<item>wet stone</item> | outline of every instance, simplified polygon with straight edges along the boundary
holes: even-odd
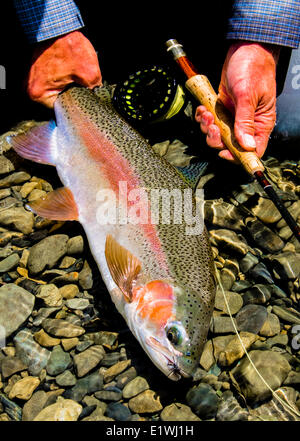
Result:
[[[6,337],[10,336],[13,332],[17,330],[21,325],[25,323],[32,311],[34,306],[35,299],[33,295],[24,289],[14,284],[10,283],[9,284],[3,285],[0,289],[0,324],[5,330]]]
[[[0,224],[5,226],[10,227],[25,234],[30,234],[33,230],[34,220],[34,216],[32,212],[26,210],[22,207],[11,207],[13,208],[8,208],[0,212]]]
[[[210,201],[209,200],[204,202],[204,211],[205,221],[215,226],[226,228],[237,231],[241,231],[241,230],[244,225],[242,216],[237,207],[233,205],[223,201],[216,200]]]
[[[63,351],[64,350],[60,347],[62,346],[57,346],[55,347],[54,347],[49,358],[46,368],[49,375],[54,376],[61,374],[63,372],[70,366],[71,362],[71,358],[69,354]]]
[[[10,391],[8,395],[9,399],[17,398],[21,400],[26,400],[26,401],[30,399],[35,389],[39,386],[40,382],[38,378],[30,376],[26,376],[28,377],[23,378],[15,383]]]
[[[111,381],[119,374],[125,370],[130,366],[131,362],[131,360],[123,360],[125,361],[121,361],[112,366],[113,367],[108,368],[104,374],[104,382],[107,383]]]
[[[48,360],[50,356],[50,351],[42,347],[37,343],[34,340],[30,330],[24,329],[17,334],[14,338],[14,342],[16,349],[16,355],[22,362],[28,366],[28,371],[33,375],[38,375],[41,371],[47,364]]]
[[[60,339],[54,338],[50,336],[42,329],[41,330],[37,332],[34,334],[34,338],[41,346],[46,347],[52,347],[57,345],[60,344]]]
[[[62,387],[66,387],[73,386],[76,384],[76,377],[68,370],[65,371],[58,376],[57,375],[55,380],[58,385]]]
[[[82,236],[77,236],[70,238],[67,244],[67,254],[71,256],[79,254],[82,254],[84,249],[84,241]]]
[[[270,387],[274,390],[281,386],[291,369],[291,367],[287,360],[280,354],[276,352],[267,350],[263,351],[255,350],[249,353],[250,358],[262,376]],[[233,369],[232,373],[237,382],[238,382],[243,394],[250,402],[254,403],[270,398],[271,392],[267,386],[263,382],[254,370],[248,359],[246,358],[241,361],[241,363]]]
[[[214,333],[215,334],[225,334],[234,333],[234,329],[231,318],[226,316],[217,316],[212,318],[210,326],[210,331]],[[235,319],[233,319],[234,321],[235,323]]]
[[[271,298],[271,294],[269,286],[261,284],[259,284],[252,286],[251,289],[242,294],[242,297],[244,305],[253,304],[263,304],[267,303],[270,299]]]
[[[75,299],[70,299],[66,301],[66,306],[71,309],[74,309],[83,310],[90,306],[89,300],[80,298],[77,299],[73,298]]]
[[[4,379],[13,375],[14,374],[27,369],[27,365],[26,365],[18,358],[13,356],[9,356],[4,358],[1,364],[1,370],[2,376]]]
[[[138,376],[133,379],[133,380],[126,384],[123,390],[123,396],[125,399],[129,399],[150,388],[148,383],[146,379],[142,377]]]
[[[42,323],[42,326],[44,330],[48,333],[57,337],[77,337],[85,333],[85,329],[80,326],[75,325],[71,323],[66,320],[58,319],[44,319]]]
[[[34,421],[77,421],[80,414],[82,410],[82,406],[74,401],[72,400],[65,399],[59,396],[56,403],[46,407],[34,418]]]
[[[122,389],[124,386],[134,379],[137,375],[136,369],[134,367],[130,367],[129,369],[115,377],[116,383],[117,381],[116,386]]]
[[[224,249],[239,255],[246,255],[249,248],[244,238],[233,231],[228,230],[224,229],[219,229],[217,230],[210,230],[210,234],[214,242],[219,246]]]
[[[59,292],[62,298],[67,300],[72,299],[78,295],[79,293],[79,289],[77,285],[73,284],[67,284],[69,285],[65,285],[59,288]]]
[[[287,308],[275,305],[272,308],[272,312],[278,316],[278,317],[284,321],[289,323],[300,324],[300,313],[295,310],[291,310]]]
[[[104,356],[105,352],[102,346],[98,345],[95,345],[78,354],[73,357],[74,365],[75,365],[78,377],[81,377],[85,375],[98,365]]]
[[[240,268],[243,273],[247,273],[252,267],[258,264],[259,260],[256,256],[249,252],[240,260]]]
[[[274,281],[270,273],[267,268],[263,263],[259,263],[249,270],[249,276],[258,283],[270,284],[274,283]]]
[[[12,254],[8,257],[0,261],[0,273],[2,273],[10,271],[16,267],[18,265],[20,258],[18,254],[14,253],[15,254]]]
[[[243,305],[243,301],[242,296],[238,294],[230,291],[225,291],[225,295],[228,303],[231,314],[235,314],[240,310]],[[215,308],[219,310],[220,310],[226,314],[228,314],[227,306],[226,306],[223,292],[221,290],[217,289],[215,301]]]
[[[289,280],[290,279],[295,279],[299,276],[300,272],[300,253],[285,252],[271,257],[271,263],[273,266],[273,270],[276,278],[279,279]]]
[[[114,352],[112,353],[106,353],[101,361],[101,366],[110,367],[117,363],[120,359],[120,355],[118,352]]]
[[[268,312],[267,318],[265,322],[261,328],[259,332],[260,335],[266,337],[271,337],[280,333],[280,322],[278,318],[275,314]]]
[[[124,404],[120,403],[109,403],[105,412],[107,416],[115,420],[116,421],[128,421],[132,415],[129,409]]]
[[[133,412],[138,414],[149,413],[154,413],[159,411],[163,409],[162,404],[161,406],[160,398],[153,390],[147,390],[129,400],[129,409]]]
[[[25,404],[23,408],[22,417],[22,421],[33,421],[33,420],[43,408],[45,405],[48,399],[47,393],[46,392],[42,390],[37,390],[39,391],[34,392],[32,396]]]
[[[68,236],[60,234],[47,237],[36,244],[31,248],[28,260],[28,269],[32,274],[36,274],[42,271],[46,268],[53,268],[61,257],[65,255],[67,250],[67,246]]]
[[[271,224],[277,222],[281,219],[281,215],[280,213],[272,201],[263,197],[259,197],[258,201],[256,206],[252,208],[251,212],[263,222],[269,224]]]
[[[0,155],[0,172],[1,176],[3,174],[9,173],[15,170],[15,168],[12,162],[7,158],[3,155]]]
[[[229,391],[222,393],[222,398],[219,405],[218,410],[216,417],[216,421],[247,421],[249,414],[247,410],[242,408],[233,394]]]
[[[36,297],[42,299],[47,307],[57,307],[62,306],[62,298],[58,288],[53,284],[49,284],[45,285],[41,285],[38,289],[36,295]]]
[[[97,391],[102,390],[103,386],[103,376],[97,371],[93,373],[82,378],[77,381],[75,386],[65,392],[64,395],[67,398],[69,398],[79,402],[83,399],[86,395],[91,394]]]
[[[219,399],[212,387],[208,384],[204,383],[200,383],[199,385],[189,390],[186,396],[187,403],[193,410],[197,416],[204,420],[210,419],[216,416],[219,403]]]
[[[199,417],[194,413],[193,412],[189,406],[179,403],[172,403],[172,404],[165,407],[162,411],[160,415],[161,420],[164,421],[201,421]]]
[[[283,248],[285,244],[280,237],[269,228],[261,222],[257,220],[250,219],[246,224],[249,232],[254,240],[258,246],[264,250],[269,253],[274,253],[279,252]]]
[[[264,306],[258,305],[252,305],[250,304],[245,306],[240,310],[236,316],[236,319],[239,331],[244,331],[256,334],[258,333],[265,322],[267,318],[267,310]]]
[[[114,390],[110,390],[108,389],[95,392],[95,397],[100,400],[107,401],[111,401],[115,402],[120,400],[122,397],[122,391],[117,388],[111,388]]]
[[[29,180],[31,177],[29,174],[23,171],[18,171],[20,172],[15,172],[1,179],[0,180],[0,188],[3,188],[22,183]]]

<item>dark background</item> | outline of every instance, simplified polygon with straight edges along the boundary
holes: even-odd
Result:
[[[227,17],[231,8],[231,1],[203,2],[181,2],[172,3],[165,0],[134,3],[130,1],[118,3],[110,1],[78,0],[77,2],[85,23],[84,33],[90,40],[98,53],[103,78],[111,83],[115,83],[146,64],[169,64],[174,65],[164,47],[165,40],[175,38],[184,44],[185,49],[195,65],[210,78],[213,84],[217,89],[221,70],[228,43],[225,38]],[[0,104],[1,108],[0,133],[2,133],[20,121],[30,119],[43,120],[53,116],[51,111],[38,104],[33,103],[26,97],[23,84],[30,62],[32,46],[27,43],[26,38],[17,20],[12,2],[6,1],[1,4],[2,21],[4,25],[0,29],[1,46],[0,53],[0,64],[6,68],[6,90],[0,90]]]

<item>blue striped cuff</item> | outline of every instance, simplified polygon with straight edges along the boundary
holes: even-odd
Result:
[[[18,17],[29,42],[34,43],[57,37],[82,28],[84,25],[79,9],[72,0],[14,0],[14,3]]]

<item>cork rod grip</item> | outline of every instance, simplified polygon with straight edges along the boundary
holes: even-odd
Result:
[[[249,174],[253,175],[258,171],[264,171],[264,166],[260,160],[254,152],[248,152],[242,149],[238,143],[234,135],[234,129],[232,117],[226,108],[218,99],[217,95],[207,77],[203,75],[195,75],[187,80],[186,85],[187,88],[199,102],[207,108],[207,110],[213,114],[215,119],[215,123],[220,129],[222,141],[234,156],[235,158],[239,160],[245,169]]]

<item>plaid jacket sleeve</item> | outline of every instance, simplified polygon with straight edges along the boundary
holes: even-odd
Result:
[[[16,9],[17,14],[25,33],[30,43],[33,43],[49,39],[82,28],[84,25],[79,9],[72,0],[14,0],[14,4]]]
[[[300,0],[235,0],[233,3],[233,9],[231,17],[229,20],[227,38],[230,39],[238,39],[270,43],[293,48],[297,48],[300,40]]]

